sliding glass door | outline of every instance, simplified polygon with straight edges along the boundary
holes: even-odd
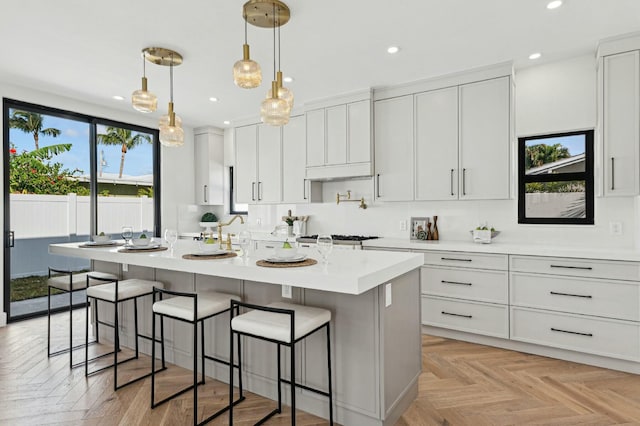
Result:
[[[119,240],[122,226],[131,226],[138,231],[147,230],[157,234],[160,228],[158,191],[159,169],[157,134],[154,130],[4,99],[4,162],[5,236],[4,265],[5,271],[4,290],[5,310],[10,321],[46,313],[47,275],[49,267],[75,271],[90,270],[90,261],[51,255],[47,252],[49,243],[88,241],[92,235],[102,232]],[[68,305],[68,297],[63,295],[52,297],[52,307],[61,309]],[[84,304],[84,292],[75,292],[74,303]]]

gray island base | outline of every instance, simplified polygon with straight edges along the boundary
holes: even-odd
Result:
[[[180,257],[196,248],[182,240],[174,253],[163,252],[136,254],[118,253],[116,249],[78,248],[78,243],[50,245],[50,253],[92,259],[94,270],[119,273],[124,278],[141,278],[162,281],[168,289],[185,291],[212,290],[238,294],[248,303],[267,304],[280,300],[329,309],[332,313],[332,360],[336,421],[344,425],[393,425],[417,396],[419,376],[421,372],[420,281],[421,255],[408,253],[351,251],[332,257],[328,266],[316,265],[303,268],[259,268],[254,262],[270,255],[269,251],[253,253],[250,259],[237,258],[212,261],[187,261]],[[254,339],[247,339],[242,341],[243,383],[248,390],[271,399],[277,400],[276,345]],[[326,336],[321,333],[309,337],[296,347],[296,378],[302,384],[326,390]],[[191,326],[175,321],[165,321],[165,336],[167,361],[188,369],[193,367]],[[207,352],[224,359],[229,357],[228,314],[206,322]],[[301,389],[296,396],[297,408],[328,419],[328,402],[326,398]],[[133,347],[133,309],[122,309],[121,340],[125,346]],[[145,334],[151,334],[151,299],[139,304],[140,329]],[[228,382],[228,370],[207,360],[207,375],[223,382]],[[282,298],[282,284],[292,285],[292,299]],[[141,352],[150,354],[150,343],[141,341]],[[283,385],[284,402],[288,405],[288,385]],[[283,375],[289,377],[288,363],[283,362]],[[112,338],[106,329],[104,338]],[[318,289],[324,282],[327,290]]]

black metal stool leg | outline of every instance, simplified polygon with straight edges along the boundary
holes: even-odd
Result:
[[[329,409],[330,425],[333,426],[333,397],[332,380],[331,357],[331,350],[330,327],[330,323],[327,323],[327,350],[328,372],[328,382],[329,404]]]
[[[117,391],[118,387],[117,385],[118,373],[117,375],[118,369],[118,354],[120,345],[119,338],[119,329],[118,310],[118,306],[117,289],[116,291],[116,299],[114,305],[114,366],[114,391]]]
[[[291,425],[295,426],[296,422],[296,409],[295,380],[295,342],[292,342],[290,347],[291,367],[291,412]]]
[[[198,415],[197,417],[198,409],[197,399],[198,391],[198,367],[197,369],[198,364],[197,353],[198,346],[197,323],[198,325],[197,316],[197,308],[194,313],[193,332],[193,389],[194,417],[193,422],[194,426],[198,426]]]
[[[201,384],[205,384],[205,333],[205,329],[204,320],[201,320],[201,355],[202,355],[201,359],[202,367],[201,369],[202,373],[202,377]]]
[[[51,294],[51,288],[52,287],[48,286],[48,295],[47,299],[48,303],[47,314],[47,352],[49,358],[51,355],[51,345],[50,341],[51,341],[50,337],[51,333],[51,300],[50,302]]]
[[[86,304],[87,308],[85,312],[85,368],[85,377],[88,376],[88,351],[89,329],[88,331],[89,325],[89,308],[88,310],[89,302],[89,296],[86,296]],[[97,306],[97,302],[94,298],[94,302]],[[98,321],[98,317],[96,315],[96,322]]]
[[[282,407],[281,388],[282,384],[281,383],[281,348],[280,344],[277,344],[277,373],[278,395],[278,408],[277,406],[278,413],[282,413]]]
[[[234,360],[234,332],[230,326],[230,349],[229,372],[230,376],[229,377],[229,425],[233,425],[233,409],[234,405],[233,398],[234,366],[233,368]],[[231,318],[233,318],[233,314],[231,314]]]
[[[70,286],[69,297],[69,364],[70,368],[73,368],[73,320],[72,316],[73,312],[73,298],[72,300],[73,292],[73,285],[71,282]],[[72,280],[72,278],[69,279]]]

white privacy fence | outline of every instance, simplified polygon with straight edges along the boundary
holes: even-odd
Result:
[[[89,235],[89,225],[90,217],[88,196],[77,196],[76,194],[56,195],[10,194],[10,214],[11,228],[15,233],[15,239],[42,238],[76,235]],[[119,197],[98,197],[98,232],[104,232],[108,234],[114,234],[114,238],[119,238],[122,226],[132,226],[135,232],[153,229],[153,199],[146,197]]]

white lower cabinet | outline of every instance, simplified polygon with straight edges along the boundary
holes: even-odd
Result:
[[[626,360],[640,360],[640,283],[638,279],[639,262],[631,262],[585,259],[526,256],[510,256],[510,279],[511,340],[519,341]]]
[[[636,361],[640,360],[640,325],[636,322],[614,320],[573,314],[538,310],[518,307],[511,307],[511,339],[513,340],[599,355],[609,357]]]
[[[503,338],[509,338],[508,316],[509,312],[507,305],[491,304],[422,295],[422,324],[454,329],[467,332]]]
[[[422,325],[433,327],[428,331],[443,336],[500,346],[500,341],[481,336],[504,338],[504,347],[536,353],[638,373],[640,358],[640,262],[577,258],[423,250],[425,264],[421,271],[421,305]]]
[[[422,305],[422,324],[496,337],[509,338],[508,281],[508,259],[506,255],[451,252],[424,251],[425,264],[422,268],[421,279]]]

